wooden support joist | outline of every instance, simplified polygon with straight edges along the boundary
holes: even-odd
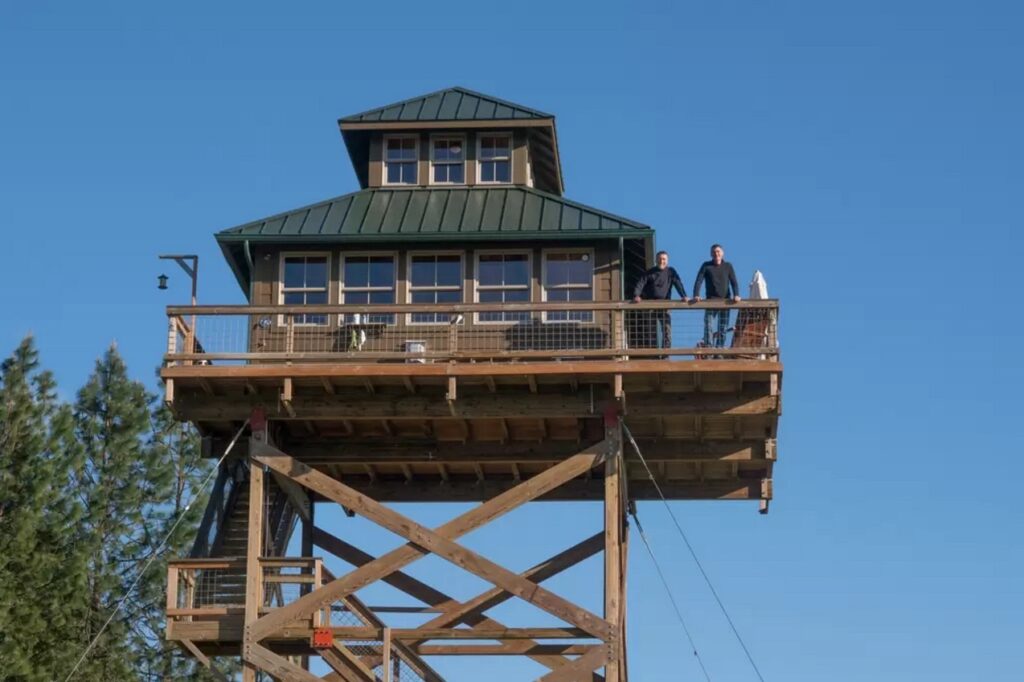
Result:
[[[593,403],[586,394],[536,394],[525,400],[514,400],[502,393],[464,395],[457,400],[440,401],[427,396],[386,394],[380,391],[373,396],[339,391],[334,395],[295,395],[289,398],[290,392],[282,391],[281,402],[288,419],[404,419],[559,418],[586,418],[595,416]],[[673,417],[689,415],[774,415],[780,402],[778,397],[755,392],[736,394],[703,393],[630,393],[629,404],[631,413],[648,417]],[[259,403],[258,397],[248,396],[226,402],[222,397],[200,394],[181,394],[180,390],[174,405],[179,412],[194,421],[242,421]]]
[[[609,659],[607,646],[605,647],[596,647],[566,666],[558,668],[539,678],[537,682],[572,682],[576,680],[585,679],[585,675],[605,664]],[[606,674],[609,681],[615,680],[609,670]]]
[[[430,656],[489,656],[557,656],[582,655],[601,645],[573,644],[534,644],[525,649],[515,643],[493,645],[473,644],[437,645],[417,645],[414,650],[421,655]]]
[[[393,640],[408,641],[453,640],[492,640],[502,642],[513,642],[521,640],[564,639],[595,639],[592,634],[580,628],[564,627],[540,627],[500,628],[488,627],[466,628],[399,628],[352,626],[333,626],[328,628],[337,641],[362,641],[382,639],[383,631],[389,629]],[[306,623],[295,622],[283,626],[275,636],[284,639],[307,639],[313,634],[313,628]]]
[[[346,647],[335,642],[330,649],[323,649],[318,651],[322,659],[347,682],[376,682],[377,679],[372,669]]]
[[[312,518],[312,504],[309,497],[303,488],[286,476],[272,470],[271,473],[275,481],[285,493],[294,509],[305,522],[311,522]]]
[[[376,393],[376,389],[374,383],[370,377],[364,377],[363,382],[366,392],[372,395]]]
[[[296,418],[296,413],[293,404],[294,395],[293,392],[293,380],[289,377],[284,377],[282,389],[280,396],[280,401],[281,405],[289,417]],[[248,411],[250,412],[258,405],[252,405]]]
[[[595,446],[496,496],[439,527],[436,532],[437,536],[453,540],[505,514],[531,500],[538,498],[577,476],[585,470],[603,461],[604,451],[602,447]],[[263,636],[292,619],[310,615],[314,611],[394,572],[424,555],[429,549],[418,543],[410,542],[303,597],[289,605],[270,613],[253,626],[255,634]],[[304,480],[307,476],[308,468],[286,456],[283,462],[278,454],[264,459],[274,459],[291,474],[297,466]],[[332,485],[331,492],[336,492]]]
[[[367,479],[345,478],[346,484],[355,490],[372,496],[379,502],[483,502],[516,486],[511,477],[485,477],[482,481],[478,477],[455,479],[449,473],[449,482],[442,487],[442,479],[438,477],[424,478],[419,474],[410,482],[403,477],[390,480],[382,479],[378,472],[376,482]],[[705,477],[703,482],[696,478],[682,479],[666,479],[662,473],[658,484],[668,499],[691,500],[758,500],[762,497],[760,479],[713,479]],[[599,501],[603,499],[603,486],[601,477],[595,477],[590,480],[582,479],[571,481],[539,497],[542,501]],[[631,496],[637,500],[656,500],[660,498],[645,473],[633,472],[639,477],[631,480]],[[535,477],[522,480],[527,484]]]
[[[294,395],[283,391],[281,398],[285,413],[277,418],[322,419],[454,419],[517,417],[594,417],[589,396],[536,395],[527,400],[513,401],[501,393],[465,396],[457,400],[438,400],[430,396],[402,394],[389,394],[379,391],[373,396],[338,390],[334,395]],[[223,398],[203,394],[179,395],[175,407],[193,421],[243,421],[260,402],[253,395],[226,402]]]
[[[243,657],[248,662],[278,679],[290,682],[320,682],[320,678],[292,662],[257,643],[246,644]]]
[[[320,377],[320,381],[322,386],[326,394],[332,395],[336,392],[333,384],[331,380],[327,377]]]
[[[406,377],[454,376],[460,377],[507,376],[513,377],[555,375],[585,377],[597,377],[597,381],[607,381],[606,377],[615,373],[640,374],[660,373],[698,376],[709,373],[742,372],[758,374],[781,374],[783,365],[775,361],[737,360],[703,360],[699,362],[685,362],[673,360],[633,360],[626,362],[611,360],[587,360],[562,362],[468,363],[429,363],[425,364],[336,362],[283,364],[217,365],[200,366],[178,365],[161,368],[162,378],[282,378],[286,377],[299,378],[383,376]]]

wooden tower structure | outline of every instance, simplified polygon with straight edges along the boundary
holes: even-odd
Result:
[[[777,339],[777,300],[628,303],[634,283],[652,262],[654,233],[649,226],[565,199],[554,116],[457,87],[340,119],[340,129],[360,184],[359,191],[219,232],[217,239],[249,303],[242,305],[169,306],[168,348],[162,371],[168,405],[202,432],[207,455],[221,462],[216,484],[191,556],[169,562],[166,636],[205,664],[217,656],[242,656],[247,681],[264,674],[279,680],[441,680],[437,656],[526,656],[539,664],[537,680],[628,680],[625,623],[629,504],[663,494],[670,499],[756,500],[765,512],[770,498],[782,374]],[[461,544],[460,538],[535,500],[579,501],[578,516],[602,518],[604,530],[528,567],[507,567]],[[405,543],[378,557],[316,523],[324,505],[335,505],[401,537]],[[602,608],[586,608],[543,586],[546,580],[597,554],[603,554]],[[431,554],[489,583],[490,589],[464,601],[402,569]],[[560,620],[559,627],[499,623],[488,611],[512,599],[524,600]],[[442,525],[429,528],[394,502],[480,502]],[[366,605],[357,592],[380,580],[423,604],[417,610]],[[706,313],[726,309],[731,319],[726,337],[712,332]],[[417,626],[397,627],[392,616],[412,610],[422,617]],[[329,554],[352,568],[332,575],[322,559]],[[623,426],[635,437],[646,463],[624,442]]]

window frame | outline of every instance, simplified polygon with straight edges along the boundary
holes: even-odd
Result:
[[[595,302],[596,289],[595,284],[596,265],[594,248],[568,247],[570,248],[550,248],[542,250],[541,271],[541,301],[548,302],[548,290],[547,263],[551,254],[559,254],[578,253],[588,255],[591,265],[590,274],[591,272],[589,288],[592,294],[591,302]],[[557,320],[549,319],[549,311],[545,310],[542,316],[543,323],[560,323],[591,324],[594,320],[594,314],[592,310],[588,313],[589,319],[585,320]],[[559,290],[580,289],[588,288],[582,285],[560,285],[555,289]]]
[[[420,185],[419,171],[420,153],[420,135],[417,133],[402,133],[400,134],[386,134],[382,136],[381,152],[382,154],[382,186],[397,187],[411,187]],[[397,182],[388,182],[388,142],[393,139],[414,139],[414,158],[413,162],[415,170],[415,181],[411,183]],[[394,163],[410,163],[407,161],[395,161]]]
[[[473,303],[480,303],[480,291],[501,291],[513,289],[518,290],[525,289],[528,293],[528,302],[533,302],[533,282],[534,278],[533,265],[533,251],[529,249],[486,249],[474,251]],[[526,255],[528,279],[525,286],[485,285],[480,285],[480,257],[489,255]],[[530,324],[535,318],[533,311],[528,313],[528,318],[523,320],[481,320],[479,311],[474,316],[474,324],[485,325],[505,325]]]
[[[476,156],[475,160],[476,180],[476,184],[483,185],[510,185],[514,184],[514,137],[511,131],[495,131],[491,132],[477,132],[476,137]],[[489,161],[504,160],[502,159],[494,159],[482,160],[481,155],[483,137],[504,137],[508,139],[509,145],[509,153],[508,157],[509,169],[509,179],[507,182],[503,181],[484,181],[482,178],[482,164]]]
[[[393,286],[389,288],[381,287],[354,287],[355,291],[364,292],[385,291],[389,290],[393,291],[395,304],[399,302],[399,251],[368,251],[361,250],[357,251],[343,251],[339,252],[338,300],[340,305],[345,303],[346,282],[345,277],[345,262],[347,257],[368,257],[391,256],[394,272]],[[386,326],[397,326],[398,313],[392,314],[382,313],[382,315],[390,315],[393,321],[385,323]],[[345,314],[338,314],[337,326],[344,326]]]
[[[324,289],[327,299],[327,304],[330,304],[332,260],[332,255],[330,251],[281,251],[279,255],[279,262],[277,288],[277,304],[284,306],[284,294],[300,291],[304,293],[312,291],[319,291],[319,288],[313,289],[307,288],[286,290],[285,283],[285,263],[288,258],[305,257],[326,257],[326,280]],[[331,314],[325,314],[325,323],[293,322],[294,327],[331,327]],[[286,326],[285,313],[277,314],[277,321],[279,326]]]
[[[467,185],[468,175],[468,155],[466,134],[462,133],[432,133],[429,137],[429,148],[428,157],[429,161],[428,176],[428,185],[435,186],[463,186]],[[434,158],[434,142],[436,139],[461,140],[462,144],[462,162],[442,161],[436,162]],[[463,182],[443,182],[435,181],[434,176],[434,165],[452,166],[460,164],[463,166]]]
[[[466,274],[466,251],[448,249],[450,250],[427,250],[407,251],[406,258],[405,295],[407,304],[412,305],[413,292],[419,290],[442,291],[453,291],[457,287],[447,286],[415,287],[412,282],[413,262],[414,257],[421,256],[449,256],[454,255],[459,257],[460,265],[460,283],[457,289],[461,292],[459,304],[464,303],[466,296],[465,286]],[[407,313],[405,321],[407,326],[438,326],[450,324],[448,322],[417,322],[412,319],[413,313]]]

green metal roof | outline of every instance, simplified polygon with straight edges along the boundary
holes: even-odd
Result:
[[[386,122],[397,121],[408,122],[533,119],[552,119],[552,115],[500,99],[459,87],[452,87],[342,118],[339,122]]]
[[[396,238],[430,240],[450,238],[489,239],[588,238],[651,230],[649,226],[531,188],[519,186],[497,187],[389,189],[367,189],[225,230],[217,234],[218,241],[315,241],[324,240],[383,241]]]

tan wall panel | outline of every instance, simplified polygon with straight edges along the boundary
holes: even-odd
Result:
[[[383,183],[383,160],[384,156],[383,152],[382,137],[381,133],[373,133],[369,146],[368,187],[380,187]]]

